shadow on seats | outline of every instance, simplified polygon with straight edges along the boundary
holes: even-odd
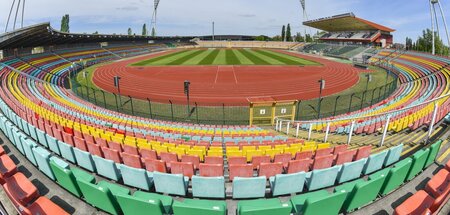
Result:
[[[404,195],[397,198],[396,201],[392,202],[391,207],[395,209],[396,208],[401,204],[407,199],[412,196],[413,196],[413,193],[409,192],[408,193]]]
[[[18,171],[19,171],[24,174],[27,178],[29,178],[33,175],[32,174],[27,168],[22,165],[21,165],[19,166],[18,167]],[[15,163],[17,159],[17,158],[14,157],[13,159],[13,156],[11,156],[11,158]]]
[[[424,189],[426,185],[430,179],[430,177],[428,177],[426,178],[419,183],[415,188],[416,192],[417,191]]]
[[[386,211],[384,210],[380,210],[382,211],[379,211],[373,214],[376,215],[388,215],[390,214]]]
[[[33,179],[31,182],[35,185],[39,192],[42,196],[47,195],[49,193],[49,189],[41,182],[37,179]]]
[[[75,213],[75,208],[74,208],[68,203],[62,199],[58,196],[54,196],[49,199],[58,205],[63,209],[70,214],[71,214]]]

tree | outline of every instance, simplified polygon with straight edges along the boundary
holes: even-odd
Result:
[[[70,29],[69,24],[70,21],[69,14],[65,14],[62,18],[61,23],[61,28],[60,30],[61,32],[70,33]]]
[[[92,34],[97,35],[100,33],[97,31],[96,31]]]
[[[291,28],[289,23],[288,22],[286,33],[286,41],[291,42],[292,41]]]
[[[298,32],[295,37],[295,41],[298,42],[305,42],[305,38],[302,36],[300,32]]]
[[[146,24],[144,24],[142,28],[142,34],[143,36],[147,36],[148,33]]]
[[[422,35],[417,40],[414,46],[415,46],[415,50],[424,52],[428,52],[431,53],[432,51],[432,31],[429,29],[425,29],[427,30],[423,30]],[[437,33],[438,32],[434,32],[435,36],[435,52],[438,54],[444,55],[448,55],[449,51],[449,47],[445,46],[443,42]]]
[[[281,41],[285,41],[286,35],[285,25],[283,25],[282,28],[281,37]]]
[[[412,50],[413,48],[413,42],[411,38],[407,37],[406,38],[406,45],[405,43],[406,50]]]
[[[132,29],[130,28],[128,28],[128,35],[131,36],[132,34]]]
[[[269,40],[269,37],[264,35],[259,35],[261,36],[258,36],[254,39],[257,41],[265,41]]]
[[[152,28],[151,36],[154,37],[156,37],[156,32],[155,28]]]
[[[313,39],[310,34],[306,34],[305,37],[305,42],[309,43],[314,41],[313,40]]]

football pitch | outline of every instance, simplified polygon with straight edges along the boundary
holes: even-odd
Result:
[[[191,66],[202,65],[296,65],[300,66],[311,65],[319,65],[318,63],[297,57],[271,50],[265,49],[218,49],[212,48],[210,49],[191,49],[179,51],[160,56],[132,64],[132,66],[162,66],[179,65],[186,66],[193,65]]]

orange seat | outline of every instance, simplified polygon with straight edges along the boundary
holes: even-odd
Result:
[[[111,160],[115,162],[116,163],[122,163],[122,160],[120,155],[118,151],[116,150],[104,147],[102,149],[104,156],[105,159]]]
[[[176,153],[165,152],[161,152],[160,157],[161,160],[166,162],[166,165],[169,170],[171,168],[170,163],[173,162],[178,162],[178,157]]]
[[[287,168],[289,163],[290,160],[291,162],[291,158],[292,158],[290,153],[286,153],[284,154],[279,154],[275,155],[274,159],[274,163],[280,162],[281,164],[282,162],[283,168]]]
[[[267,179],[278,174],[282,174],[283,170],[283,163],[279,162],[275,162],[277,163],[261,163],[260,166],[258,175],[261,176],[266,176]]]
[[[157,160],[157,154],[155,150],[144,149],[140,149],[140,154],[142,158],[147,159],[152,159]]]
[[[205,156],[205,160],[204,163],[209,164],[219,164],[223,165],[224,161],[222,157],[214,156]]]
[[[263,163],[270,163],[271,161],[271,157],[268,155],[265,155],[261,156],[254,156],[252,160],[252,164],[254,169],[259,169],[260,164]]]
[[[4,184],[5,183],[5,179],[10,177],[16,173],[17,171],[17,167],[16,165],[11,158],[7,155],[1,155],[0,158],[0,184]]]
[[[333,160],[334,156],[330,154],[331,155],[329,155],[318,157],[315,158],[312,167],[313,170],[322,169],[328,168],[332,166],[333,162]]]
[[[318,149],[315,154],[315,157],[320,157],[325,156],[331,154],[332,154],[333,150],[333,148],[325,148],[321,149]]]
[[[424,191],[420,190],[410,197],[395,209],[394,214],[397,215],[409,215],[413,214],[416,215],[420,215],[425,214],[426,211],[433,205],[434,199]]]
[[[104,157],[103,152],[100,146],[96,144],[90,142],[86,142],[86,145],[89,152],[90,153],[97,156],[102,157]]]
[[[152,172],[157,171],[155,172],[167,173],[167,169],[166,164],[164,161],[151,159],[144,159],[146,170]]]
[[[74,139],[74,143],[73,141],[72,146],[74,146],[79,149],[87,152],[88,150],[88,148],[87,148],[85,140],[78,137],[75,137]]]
[[[137,168],[143,168],[143,166],[139,156],[138,155],[130,154],[125,152],[121,153],[121,154],[123,161],[124,164],[130,167]]]
[[[62,132],[62,136],[64,141],[63,142],[72,146],[74,146],[74,137],[72,135],[64,132]],[[84,139],[79,137],[75,137],[76,138],[84,142]]]
[[[132,146],[128,145],[123,145],[122,148],[123,146],[123,151],[129,154],[138,155],[139,155],[137,147]]]
[[[340,152],[346,151],[348,147],[348,145],[344,144],[343,145],[339,145],[334,147],[333,154],[336,155]]]
[[[190,178],[195,174],[193,164],[190,162],[171,162],[171,173],[174,174],[181,174]]]
[[[371,146],[366,146],[359,148],[357,151],[356,155],[354,159],[356,162],[356,160],[360,160],[360,159],[369,157],[369,156],[371,152]]]
[[[344,163],[351,162],[352,162],[354,157],[356,153],[356,150],[351,150],[349,151],[339,152],[337,155],[335,163],[335,165],[340,165]]]
[[[27,215],[34,215],[38,214],[45,215],[51,215],[55,214],[60,215],[67,215],[69,214],[56,204],[52,202],[52,201],[45,197],[41,196],[30,206],[22,211],[22,214]]]
[[[305,171],[303,172],[307,172],[311,169],[310,168],[312,161],[311,159],[307,158],[308,159],[296,160],[291,160],[288,165],[287,172],[287,174],[295,173]]]
[[[228,164],[247,164],[247,160],[246,157],[240,156],[238,157],[228,157]]]
[[[229,175],[231,182],[234,178],[235,177],[253,177],[253,165],[251,164],[230,164],[229,167]]]
[[[449,189],[450,189],[450,173],[445,169],[441,169],[438,173],[431,178],[426,185],[425,190],[426,191],[431,194],[434,198],[437,198],[443,194]]]
[[[313,155],[313,151],[304,151],[300,152],[297,152],[295,158],[297,160],[308,159],[312,159]]]
[[[108,148],[113,149],[119,152],[122,152],[123,151],[122,146],[122,144],[111,141],[109,141],[108,144]]]
[[[19,172],[10,177],[5,179],[5,183],[6,182],[3,186],[5,191],[11,200],[13,204],[17,207],[20,205],[27,205],[39,197],[39,194],[37,188],[21,173]]]
[[[198,169],[199,167],[200,162],[200,158],[196,155],[182,155],[181,160],[183,162],[191,162],[193,164],[194,168],[194,169]]]
[[[223,164],[214,164],[200,163],[199,166],[199,172],[200,176],[205,177],[219,177],[224,175],[223,170]]]

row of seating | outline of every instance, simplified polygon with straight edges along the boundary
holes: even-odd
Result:
[[[450,160],[443,169],[442,169],[429,180],[426,185],[424,190],[420,190],[406,200],[400,205],[395,209],[395,215],[420,214],[433,214],[439,211],[442,207],[448,200],[450,197]]]

